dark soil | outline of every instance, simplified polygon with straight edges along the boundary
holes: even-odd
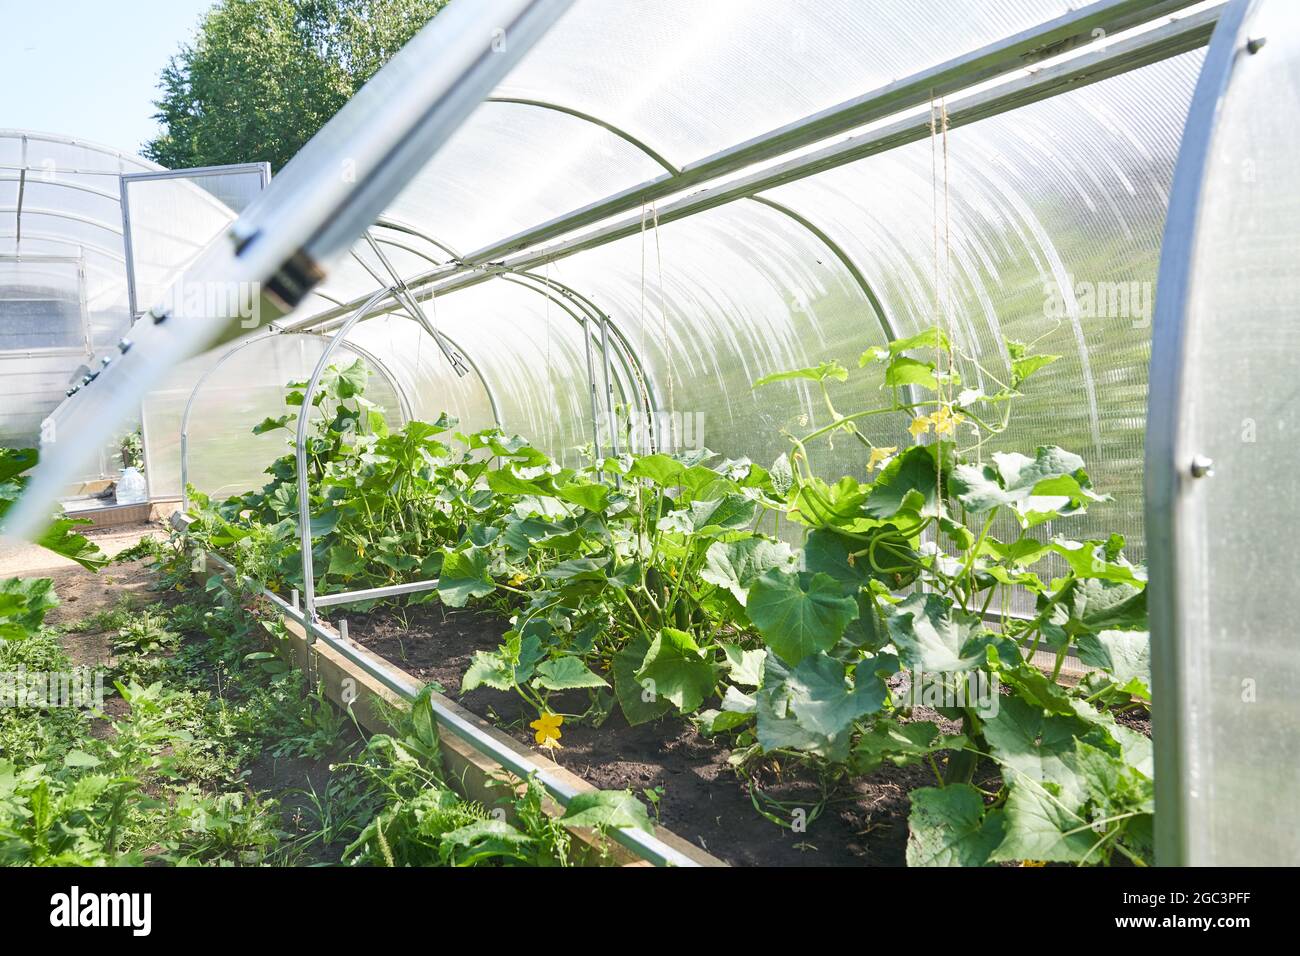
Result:
[[[274,796],[278,802],[281,828],[290,840],[300,839],[309,834],[319,837],[322,831],[313,792],[323,803],[333,782],[338,785],[329,759],[297,757],[278,757],[265,751],[247,768],[245,782],[251,793]],[[292,865],[337,865],[354,831],[348,831],[347,836],[325,843],[318,838],[300,846],[300,855],[292,859]]]
[[[730,864],[756,866],[904,865],[910,789],[936,783],[929,767],[887,768],[854,780],[836,790],[822,812],[799,833],[773,823],[756,810],[749,786],[727,763],[730,739],[725,735],[712,738],[699,734],[689,722],[673,717],[631,728],[617,709],[599,728],[567,722],[563,728],[563,749],[548,755],[601,789],[664,789],[658,808],[662,825]],[[478,715],[492,720],[525,745],[533,746],[533,734],[526,724],[536,716],[516,695],[483,688],[461,696],[461,679],[476,650],[494,650],[508,625],[494,614],[470,610],[454,611],[435,604],[405,608],[399,615],[387,609],[349,619],[349,636],[423,681],[440,683],[445,693]],[[802,766],[783,766],[773,760],[755,773],[766,796],[787,806],[775,814],[788,821],[795,805],[811,808],[821,798],[817,777]],[[573,712],[585,706],[575,697]]]

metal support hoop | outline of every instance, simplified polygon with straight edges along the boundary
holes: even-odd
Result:
[[[640,217],[608,221],[647,202],[681,193],[682,197],[659,209],[661,225],[769,188],[925,138],[929,130],[928,117],[902,117],[891,124],[800,154],[809,145],[923,105],[932,95],[965,92],[950,116],[953,129],[1203,46],[1225,4],[1171,18],[1196,0],[1157,2],[1102,0],[841,104],[688,165],[677,175],[665,174],[470,252],[456,261],[406,280],[411,289],[436,288],[440,294],[480,282],[504,270],[521,271],[639,232]],[[1089,42],[1095,28],[1115,33],[1158,22],[1133,38],[1096,46],[1066,60],[1035,68],[1032,73],[1008,78],[1008,74],[1057,55],[1063,47]],[[297,325],[321,325],[343,313],[336,308],[300,321]],[[715,180],[778,158],[785,159],[725,182]],[[713,180],[715,184],[686,195],[688,188]],[[997,76],[1003,80],[988,90],[979,86]],[[543,245],[568,234],[571,238]]]
[[[318,361],[304,393],[302,407],[298,419],[295,444],[297,464],[300,544],[303,575],[304,615],[310,621],[316,621],[310,505],[308,485],[306,441],[307,425],[316,389],[332,355],[343,342],[351,328],[385,298],[396,295],[395,290],[388,288],[375,293],[348,319],[328,343]]]
[[[567,297],[597,323],[606,323],[611,334],[625,375],[630,375],[634,384],[640,382],[644,388],[644,393],[638,398],[652,420],[655,411],[664,407],[646,362],[616,322],[588,298],[569,286],[554,279],[548,279],[549,285]],[[514,273],[537,281],[543,281],[536,272],[521,271]]]

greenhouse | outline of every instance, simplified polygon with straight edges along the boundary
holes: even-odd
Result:
[[[237,162],[174,168],[60,134],[0,129],[0,380],[6,552],[0,577],[0,673],[58,671],[101,634],[108,687],[83,719],[110,724],[107,749],[66,734],[57,710],[14,706],[0,714],[0,860],[6,864],[265,863],[278,865],[1037,866],[1296,865],[1300,839],[1280,796],[1300,788],[1300,664],[1289,598],[1295,359],[1286,325],[1300,303],[1300,217],[1287,138],[1300,111],[1300,7],[1288,0],[995,0],[967,2],[455,0],[425,25],[279,170],[251,150]],[[133,778],[38,838],[22,802],[25,765],[72,795],[91,766]],[[164,747],[137,759],[188,783],[155,808],[148,771],[112,763],[152,712]],[[201,747],[212,693],[240,732]],[[257,784],[270,754],[312,782],[309,808],[281,770]],[[101,601],[98,617],[76,619],[64,590]],[[295,821],[262,832],[256,816]]]

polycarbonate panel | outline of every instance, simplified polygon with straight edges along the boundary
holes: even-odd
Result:
[[[187,178],[126,180],[126,197],[129,207],[131,262],[135,283],[135,302],[137,310],[142,312],[161,299],[177,276],[193,263],[200,253],[237,218],[237,214],[204,188]],[[202,177],[206,180],[235,177],[227,177]],[[256,173],[242,176],[256,179]]]
[[[799,211],[840,243],[871,283],[900,336],[942,322],[951,326],[956,344],[1003,382],[1009,366],[1004,336],[1063,358],[1035,375],[1013,408],[1012,426],[986,449],[1032,452],[1035,446],[1057,444],[1084,457],[1094,484],[1117,499],[1048,532],[1080,538],[1118,531],[1128,538],[1130,557],[1142,560],[1142,464],[1151,319],[1162,229],[1182,127],[1203,56],[1199,50],[948,133],[946,198],[943,138],[913,144],[763,193]],[[961,365],[965,383],[994,393],[1000,386],[970,362]]]
[[[803,382],[774,384],[755,391],[752,382],[771,373],[834,359],[855,368],[860,351],[885,340],[882,324],[862,290],[827,246],[788,215],[747,199],[660,227],[657,243],[654,230],[560,261],[552,267],[555,278],[583,292],[612,317],[647,363],[657,385],[659,410],[673,418],[679,447],[705,447],[731,457],[748,456],[766,466],[791,447],[780,430],[811,431],[828,419],[820,394]],[[843,444],[814,451],[814,464],[829,474],[851,472],[865,479],[861,458]],[[843,412],[879,399],[856,381],[835,390]],[[642,278],[645,282],[645,306],[642,310]]]
[[[593,443],[590,401],[582,327],[563,308],[537,293],[503,280],[494,280],[422,306],[438,329],[450,337],[475,363],[496,400],[502,426],[508,431],[526,436],[568,466],[584,462],[582,449]],[[415,349],[383,342],[383,321],[396,331],[413,327],[409,320],[381,319],[361,323],[354,333],[355,339],[395,363],[399,378],[412,381],[413,413],[422,418],[433,418],[454,401],[458,390],[471,386],[472,373],[451,389],[449,366],[437,346],[425,337]],[[478,407],[458,416],[470,430],[492,424],[491,412],[480,397]]]
[[[812,3],[800,0],[666,0],[634,10],[616,0],[579,0],[498,88],[497,94],[544,100],[589,113],[630,133],[680,166],[1062,14],[1079,5],[1057,0],[983,0],[979,3],[837,0]]]
[[[489,102],[482,104],[389,208],[388,213],[407,223],[419,224],[435,239],[448,244],[461,255],[522,229],[663,173],[664,169],[636,147],[603,128],[588,121],[553,110],[527,105]]]
[[[0,326],[8,340],[0,354],[0,394],[4,395],[0,440],[9,445],[36,446],[42,422],[62,400],[75,372],[77,379],[126,332],[129,324],[118,193],[118,175],[156,169],[151,164],[118,151],[47,134],[0,129],[0,206],[7,210],[0,213]],[[114,442],[107,444],[78,482],[115,477],[120,467]],[[21,225],[16,212],[18,178],[24,179]],[[64,261],[57,266],[43,260],[52,256]]]
[[[47,261],[37,258],[21,260],[0,258],[0,352],[26,352],[32,350],[73,350],[79,354],[86,352],[87,330],[83,307],[83,294],[80,262],[76,260]]]
[[[366,320],[353,327],[347,341],[381,358],[407,399],[412,418],[433,422],[444,412],[457,418],[464,428],[475,430],[489,426],[493,421],[491,404],[482,381],[474,373],[461,377],[455,374],[436,343],[423,328],[401,313]]]
[[[206,353],[181,365],[145,401],[143,413],[146,441],[146,466],[153,498],[181,496],[180,432],[185,407],[204,372],[216,368],[196,393],[188,424],[188,482],[199,490],[214,497],[224,497],[263,486],[268,479],[263,471],[276,458],[285,453],[294,433],[282,429],[254,436],[250,428],[267,417],[278,417],[290,410],[285,404],[286,383],[309,377],[323,351],[326,340],[321,336],[288,334],[262,338],[234,353],[227,348]],[[371,374],[365,395],[383,408],[386,418],[394,428],[407,420],[393,386],[372,360],[368,362]],[[333,364],[345,366],[361,356],[345,342],[334,356]]]
[[[1287,810],[1300,788],[1300,683],[1294,550],[1300,519],[1300,391],[1296,388],[1300,306],[1300,193],[1295,176],[1300,136],[1293,119],[1300,109],[1300,8],[1287,0],[1254,3],[1240,29],[1226,22],[1213,40],[1180,165],[1161,280],[1149,442],[1152,534],[1167,550],[1152,559],[1152,618],[1156,708],[1158,859],[1163,865],[1294,866],[1300,859],[1300,833]],[[1247,38],[1268,38],[1253,56],[1245,50]]]

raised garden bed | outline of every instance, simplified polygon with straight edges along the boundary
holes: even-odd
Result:
[[[658,805],[661,824],[729,864],[769,866],[846,865],[905,866],[909,790],[935,783],[928,766],[891,767],[852,781],[833,794],[823,812],[801,833],[779,826],[757,812],[748,785],[726,761],[731,752],[727,736],[705,737],[687,720],[670,717],[631,728],[617,710],[600,726],[566,726],[563,749],[553,753],[555,761],[599,789],[663,790]],[[533,734],[526,726],[533,716],[516,696],[481,688],[460,696],[461,680],[476,650],[494,650],[509,624],[493,613],[423,605],[403,609],[405,624],[398,614],[386,609],[348,617],[348,636],[422,682],[437,682],[448,696],[479,717],[493,720],[521,744],[532,745]],[[793,806],[815,804],[820,796],[818,782],[802,767],[783,768],[765,765],[757,781],[767,795]],[[918,719],[940,719],[937,714],[918,712]]]

